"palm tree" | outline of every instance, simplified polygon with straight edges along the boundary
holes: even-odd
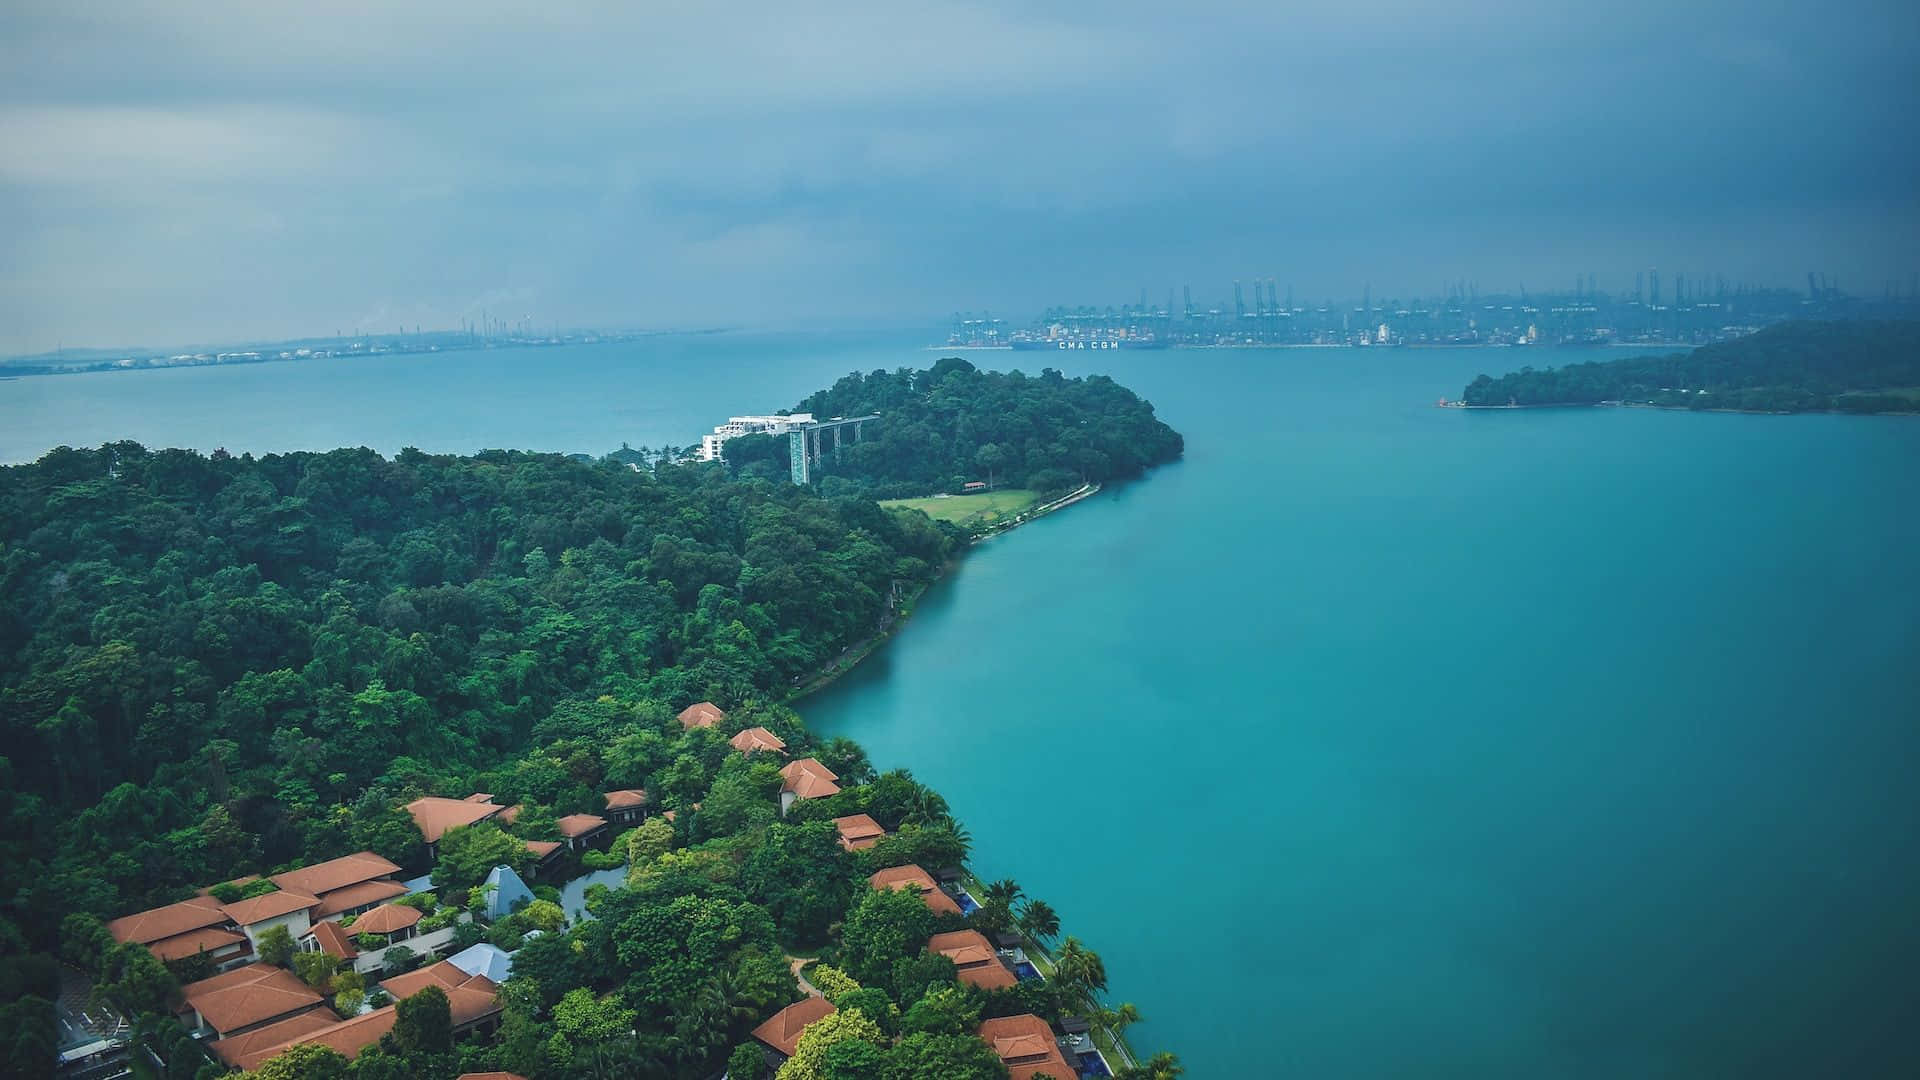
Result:
[[[1095,1009],[1099,1023],[1117,1036],[1133,1023],[1139,1022],[1142,1018],[1136,1006],[1129,1001],[1114,1009]]]
[[[1013,879],[1002,879],[985,885],[983,891],[983,901],[990,903],[999,903],[1011,910],[1012,905],[1022,896],[1022,890]]]
[[[1106,988],[1107,980],[1103,962],[1097,953],[1085,948],[1076,937],[1068,936],[1055,957],[1055,982],[1069,998],[1084,1005],[1093,1003],[1095,996]]]
[[[916,783],[914,794],[906,820],[926,825],[939,823],[950,819],[950,807],[944,797],[930,788]]]
[[[1057,936],[1060,930],[1060,922],[1057,914],[1044,900],[1030,899],[1021,908],[1017,921],[1020,928],[1029,938],[1044,945]]]

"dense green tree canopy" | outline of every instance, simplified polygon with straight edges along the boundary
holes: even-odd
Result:
[[[1152,406],[1104,375],[1070,379],[1050,368],[1036,376],[983,371],[963,359],[946,357],[927,370],[902,369],[849,375],[800,402],[797,409],[820,417],[878,415],[881,421],[865,426],[859,443],[845,443],[823,463],[821,489],[828,493],[858,491],[883,497],[920,495],[949,490],[976,479],[1006,486],[1059,490],[1088,480],[1104,481],[1136,476],[1148,467],[1177,459],[1183,451],[1182,437],[1154,415]],[[749,475],[786,476],[788,452],[785,437],[754,436],[728,441],[725,453],[733,467]]]
[[[1689,408],[1770,411],[1837,410],[1851,412],[1907,412],[1920,410],[1920,322],[1787,322],[1736,340],[1669,355],[1637,355],[1539,370],[1528,367],[1495,379],[1482,374],[1465,389],[1462,400],[1471,405],[1593,404],[1608,401],[1684,406]]]

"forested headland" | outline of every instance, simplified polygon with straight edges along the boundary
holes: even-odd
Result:
[[[1146,468],[1178,459],[1184,448],[1182,436],[1154,415],[1153,406],[1105,375],[1069,378],[1049,368],[1037,375],[983,371],[962,358],[945,358],[926,370],[902,369],[849,375],[800,402],[793,411],[824,417],[878,415],[881,422],[868,426],[858,443],[847,443],[823,465],[820,486],[824,494],[856,493],[878,498],[908,497],[958,490],[969,480],[1054,494],[1088,482],[1101,483],[1140,475]],[[745,436],[726,443],[725,457],[742,475],[784,478],[789,454],[785,437]]]
[[[1729,342],[1700,347],[1688,353],[1629,357],[1536,370],[1529,367],[1495,378],[1482,374],[1465,388],[1462,401],[1470,406],[1561,405],[1616,403],[1765,412],[1831,411],[1868,413],[1920,411],[1920,323],[1905,321],[1787,322]]]
[[[840,1017],[791,1076],[998,1077],[1007,1071],[972,1033],[983,1016],[1088,1014],[1121,1028],[1133,1013],[1106,1009],[1098,955],[1067,938],[1056,978],[987,991],[956,981],[952,963],[923,951],[929,933],[950,929],[1017,930],[1044,953],[1061,929],[1048,907],[999,882],[970,919],[933,913],[912,894],[870,889],[865,877],[888,866],[964,864],[969,841],[938,795],[903,773],[877,775],[853,743],[815,740],[781,701],[794,683],[876,631],[965,544],[957,530],[874,504],[871,493],[952,475],[1001,439],[1021,455],[998,468],[1120,477],[1177,452],[1180,438],[1111,381],[985,376],[959,361],[929,372],[849,377],[820,412],[882,411],[881,432],[811,492],[745,465],[626,465],[520,452],[383,457],[365,449],[248,457],[112,444],[0,470],[0,897],[0,1055],[25,1076],[49,1073],[60,965],[95,980],[94,1001],[136,1021],[133,1038],[162,1062],[161,1075],[204,1079],[226,1073],[172,1017],[183,984],[208,973],[202,957],[167,962],[104,935],[104,920],[189,897],[208,885],[368,850],[435,882],[427,917],[449,925],[491,865],[532,868],[526,841],[557,841],[557,818],[605,812],[605,791],[645,790],[649,818],[601,851],[564,854],[540,881],[630,862],[629,887],[595,896],[596,919],[560,927],[553,909],[460,924],[458,942],[517,948],[501,1029],[493,1038],[390,1037],[349,1063],[307,1053],[268,1076],[441,1077],[496,1068],[542,1079],[578,1075],[712,1076],[730,1062],[754,1075],[747,1031],[801,994],[783,954],[818,955],[838,966]],[[404,804],[427,794],[460,799],[475,791],[521,807],[517,819],[450,833],[432,857]],[[742,752],[727,736],[759,726],[838,773],[840,793],[780,810],[781,756]],[[891,834],[869,849],[846,850],[830,818],[866,813]],[[1071,434],[1101,418],[1132,417],[1140,449],[1121,454],[1113,432]],[[675,714],[704,699],[726,705],[723,725],[686,729]],[[316,987],[360,1001],[359,981],[293,964]],[[917,432],[933,465],[915,465],[906,431]]]

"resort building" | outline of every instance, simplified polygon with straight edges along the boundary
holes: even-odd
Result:
[[[784,1008],[752,1031],[752,1037],[777,1056],[777,1060],[770,1059],[769,1064],[777,1067],[796,1052],[799,1039],[806,1026],[836,1011],[834,1006],[823,997],[808,997]]]
[[[405,808],[419,829],[428,847],[430,856],[437,856],[437,844],[446,832],[454,828],[471,826],[485,820],[493,819],[509,808],[492,804],[490,795],[477,794],[464,799],[455,799],[433,796],[423,797],[406,804]]]
[[[867,814],[856,814],[832,819],[839,834],[839,844],[843,849],[851,851],[872,848],[887,832],[877,821]]]
[[[946,956],[954,962],[959,980],[983,990],[1005,989],[1018,984],[1018,978],[1001,960],[993,945],[978,931],[970,929],[932,935],[928,943],[928,951]]]
[[[351,1060],[394,1028],[396,1007],[389,1005],[343,1020],[330,1020],[331,1011],[297,1015],[253,1030],[238,1038],[224,1038],[211,1044],[211,1049],[229,1066],[250,1071],[296,1045],[319,1044],[334,1050]],[[477,1030],[487,1030],[496,1024],[501,1011],[495,982],[444,962],[384,981],[380,987],[397,1001],[409,997],[430,985],[438,985],[447,996],[455,1035]]]
[[[937,915],[959,915],[963,913],[957,902],[938,886],[931,876],[919,866],[909,865],[879,871],[869,876],[870,886],[875,889],[911,889],[919,894],[928,908]]]
[[[712,433],[702,436],[698,458],[703,461],[717,461],[723,458],[722,449],[726,441],[743,435],[758,434],[786,435],[796,427],[814,423],[813,415],[805,413],[783,415],[733,416],[724,424],[714,427]]]
[[[730,738],[729,742],[732,747],[743,754],[750,754],[757,751],[763,751],[778,754],[784,753],[786,743],[769,730],[763,727],[756,726],[742,730]]]
[[[182,991],[186,1010],[192,1013],[193,1028],[213,1033],[219,1039],[229,1038],[286,1018],[320,1008],[324,1003],[324,997],[287,969],[263,963],[254,963],[187,985]]]
[[[555,825],[570,850],[579,850],[602,838],[607,832],[608,823],[606,818],[590,814],[572,814],[557,819]]]
[[[838,776],[816,759],[810,757],[791,762],[779,770],[784,781],[780,797],[780,809],[783,817],[795,801],[803,799],[823,798],[839,793],[841,789],[836,783]]]
[[[726,719],[727,714],[710,701],[703,701],[689,706],[678,714],[678,719],[684,730],[714,727]]]
[[[604,793],[606,816],[611,823],[621,826],[635,824],[643,819],[648,801],[648,793],[643,789],[622,789]]]
[[[161,961],[173,961],[205,952],[218,964],[228,964],[249,953],[252,948],[247,938],[237,931],[217,900],[204,896],[118,918],[106,924],[110,934],[118,943],[135,942],[145,945]]]
[[[369,851],[363,851],[273,876],[269,878],[283,891],[311,895],[319,901],[309,915],[315,921],[360,914],[383,902],[408,894],[407,886],[392,878],[402,870],[398,865]]]
[[[316,897],[282,890],[266,893],[221,907],[231,921],[240,928],[255,949],[259,947],[261,936],[275,927],[285,927],[295,941],[306,934],[311,926],[311,912],[321,903]]]
[[[1037,1074],[1056,1080],[1079,1080],[1079,1071],[1068,1064],[1049,1025],[1041,1018],[1031,1013],[1015,1016],[994,1018],[982,1022],[977,1031],[978,1036],[996,1052],[1012,1076],[1026,1080]]]

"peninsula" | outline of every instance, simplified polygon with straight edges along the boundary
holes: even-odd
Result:
[[[1675,354],[1629,357],[1536,370],[1529,367],[1495,378],[1482,374],[1466,387],[1458,404],[1470,407],[1513,407],[1605,404],[1774,413],[1786,412],[1907,413],[1920,411],[1920,321],[1800,322],[1784,323],[1738,339]]]
[[[10,826],[0,844],[1,1034],[24,1075],[51,1075],[61,1028],[94,1031],[85,1059],[155,1061],[169,1077],[430,1077],[505,1071],[535,1080],[582,1075],[761,1078],[1178,1076],[1172,1054],[1136,1061],[1120,1033],[1139,1011],[1107,1002],[1104,965],[1044,901],[991,874],[943,799],[904,771],[878,772],[851,740],[817,738],[782,700],[798,680],[879,630],[968,543],[966,529],[875,498],[974,485],[1052,493],[1133,475],[1180,452],[1180,437],[1111,379],[986,373],[953,359],[927,370],[851,376],[806,402],[821,414],[875,414],[875,432],[822,461],[816,481],[795,486],[750,437],[728,443],[724,462],[599,460],[496,450],[468,457],[350,450],[251,457],[112,444],[0,469],[0,815]]]

